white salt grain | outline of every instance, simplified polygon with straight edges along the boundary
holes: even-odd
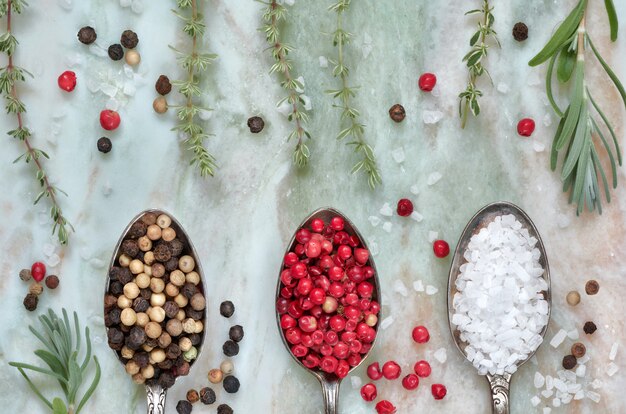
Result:
[[[567,337],[572,340],[575,340],[579,339],[579,333],[577,329],[574,329],[567,332]]]
[[[413,211],[410,216],[412,219],[419,223],[419,222],[423,221],[423,215],[416,211]]]
[[[417,195],[419,194],[419,188],[417,184],[415,184],[411,186],[410,191],[412,194]]]
[[[575,372],[576,376],[580,377],[584,377],[586,372],[586,366],[584,365],[578,365]]]
[[[418,280],[413,283],[413,287],[416,292],[423,292],[425,288],[424,287],[422,280]]]
[[[599,403],[601,397],[600,394],[597,393],[592,391],[586,391],[586,397],[595,402],[595,403]]]
[[[552,410],[550,407],[547,407],[543,408],[543,414],[550,414]]]
[[[402,280],[397,279],[394,281],[393,288],[394,292],[398,293],[399,294],[404,297],[408,297],[408,291],[405,285],[402,281]]]
[[[393,215],[393,211],[389,203],[385,203],[381,208],[379,211],[380,214],[384,216],[390,217]]]
[[[430,186],[434,185],[441,180],[442,176],[442,174],[438,172],[435,171],[428,176],[427,181],[427,185]]]
[[[611,362],[607,367],[606,371],[607,375],[611,377],[616,373],[618,372],[619,368],[616,363]]]
[[[433,356],[438,362],[442,363],[442,364],[446,362],[447,358],[447,353],[446,349],[442,347],[443,348],[439,348],[433,355]]]
[[[368,219],[371,225],[374,227],[378,226],[381,222],[381,220],[379,217],[375,216],[370,216]]]
[[[558,398],[554,398],[552,401],[552,403],[553,407],[557,408],[561,406],[561,400]]]
[[[533,150],[538,153],[540,153],[544,151],[545,150],[545,146],[543,143],[535,141],[533,144]]]
[[[405,161],[405,153],[403,147],[399,147],[399,148],[394,149],[391,153],[393,159],[397,164],[401,163]]]
[[[611,348],[609,355],[609,359],[612,361],[614,361],[616,357],[618,351],[619,345],[618,343],[614,343]]]
[[[541,392],[541,395],[545,398],[550,398],[554,393],[553,391],[549,390],[545,390]]]
[[[385,330],[394,322],[394,318],[391,316],[387,316],[389,317],[384,318],[380,325],[381,329]]]
[[[532,397],[530,401],[531,401],[532,406],[535,407],[541,402],[541,399],[537,396],[533,396],[535,397]]]
[[[435,124],[439,122],[443,117],[443,112],[435,110],[436,111],[424,110],[423,113],[423,122],[426,124]]]
[[[324,56],[319,56],[319,66],[323,68],[327,68],[328,66],[328,59]]]
[[[356,376],[351,376],[350,380],[353,389],[356,390],[360,388],[362,384],[362,381],[360,377]]]
[[[505,83],[504,82],[500,82],[497,86],[498,93],[499,92],[503,94],[507,94],[510,90],[510,87]]]
[[[438,239],[439,235],[438,232],[434,231],[429,231],[428,234],[428,241],[431,243]]]
[[[540,372],[536,372],[534,378],[534,386],[537,388],[541,388],[544,386],[545,382],[545,378]]]
[[[390,233],[392,229],[392,223],[388,221],[384,223],[382,227],[385,232]]]
[[[428,295],[433,295],[437,293],[438,291],[439,290],[435,287],[431,285],[427,285],[425,289],[425,293]]]
[[[556,348],[562,344],[565,339],[567,335],[566,331],[562,329],[560,329],[558,333],[554,336],[550,342],[550,345],[555,348]]]
[[[585,394],[586,393],[582,390],[580,390],[573,396],[574,400],[579,400],[584,398]]]
[[[603,385],[602,381],[598,379],[594,379],[590,384],[593,389],[598,389],[602,387]]]

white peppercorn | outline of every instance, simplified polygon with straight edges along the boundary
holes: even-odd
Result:
[[[163,229],[170,227],[170,226],[172,222],[171,218],[167,215],[166,214],[162,214],[158,216],[156,221],[157,225]]]
[[[155,306],[151,308],[146,312],[149,317],[151,321],[158,323],[164,322],[165,318],[165,312],[163,308],[159,306]]]
[[[186,283],[191,283],[195,285],[198,285],[200,281],[200,277],[199,274],[195,271],[193,271],[186,274]]]
[[[154,224],[149,226],[148,227],[147,232],[147,236],[150,240],[155,241],[159,240],[161,237],[161,229],[158,225]]]
[[[226,360],[222,362],[220,366],[220,370],[225,374],[228,375],[234,372],[234,366],[231,360]]]
[[[166,327],[167,332],[172,336],[178,336],[183,332],[183,328],[182,323],[180,320],[176,319],[172,319],[167,322]]]
[[[152,306],[158,306],[160,307],[164,305],[166,301],[166,297],[165,294],[161,293],[153,293],[151,296],[150,301]]]
[[[183,272],[188,273],[194,270],[195,266],[195,261],[192,257],[188,255],[183,255],[179,260],[179,267]]]
[[[119,296],[117,301],[117,305],[120,309],[124,309],[129,308],[132,306],[132,300],[128,298],[123,295],[122,295],[120,296]]]
[[[140,273],[140,274],[136,276],[135,281],[136,287],[137,285],[139,289],[144,289],[149,287],[151,283],[151,279],[149,275],[145,273]]]
[[[145,326],[145,329],[146,335],[150,338],[154,339],[158,338],[161,334],[162,333],[162,329],[159,323],[155,322],[150,322]]]
[[[136,362],[131,360],[125,364],[125,368],[126,372],[130,375],[134,375],[138,373],[141,370]]]
[[[154,348],[150,353],[150,358],[157,364],[164,361],[166,359],[166,355],[164,350],[159,348]]]
[[[162,229],[162,239],[168,242],[169,242],[175,239],[176,238],[176,234],[175,230],[170,227],[169,227]]]
[[[127,267],[129,266],[132,259],[127,255],[123,254],[119,257],[118,261],[121,267]]]
[[[125,284],[123,289],[124,293],[125,296],[130,299],[134,299],[138,297],[140,293],[140,289],[136,283],[132,282]]]
[[[148,315],[144,312],[140,312],[136,314],[137,321],[136,319],[136,325],[140,327],[145,327],[150,321],[150,319]]]
[[[135,311],[131,308],[130,307],[122,310],[120,318],[123,325],[128,326],[132,326],[136,324],[137,318]]]
[[[162,293],[165,288],[165,284],[163,280],[164,279],[156,278],[152,278],[149,283],[150,289],[155,293]]]
[[[172,271],[170,274],[170,282],[179,287],[183,286],[185,283],[185,275],[182,271],[177,269],[177,270]]]
[[[183,308],[188,305],[188,300],[184,295],[180,294],[174,298],[174,302],[181,308]]]

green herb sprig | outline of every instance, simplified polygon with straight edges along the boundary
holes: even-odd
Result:
[[[171,106],[176,109],[179,122],[172,130],[182,132],[186,137],[184,142],[192,156],[190,164],[198,166],[201,177],[213,176],[217,167],[216,158],[204,147],[204,141],[211,135],[205,132],[203,125],[198,121],[200,111],[212,111],[212,109],[200,106],[194,101],[200,98],[203,93],[200,87],[200,74],[206,71],[209,65],[217,58],[216,54],[203,53],[199,52],[199,45],[206,29],[203,15],[198,12],[198,0],[176,0],[177,6],[181,11],[173,10],[174,14],[184,22],[183,31],[191,39],[191,47],[189,52],[184,52],[170,46],[175,51],[179,63],[187,75],[186,79],[173,81],[173,85],[177,86],[179,91],[184,97],[186,101],[182,106]]]
[[[338,141],[347,138],[351,138],[347,145],[353,146],[355,152],[363,158],[355,164],[352,169],[353,175],[362,170],[367,174],[368,184],[373,189],[383,182],[377,164],[374,152],[370,145],[365,141],[364,134],[365,126],[359,120],[360,112],[352,106],[351,99],[356,96],[357,86],[349,86],[348,82],[349,70],[344,59],[344,49],[354,35],[343,29],[343,14],[349,10],[351,0],[339,0],[327,9],[337,13],[336,29],[332,34],[333,44],[337,49],[337,60],[330,60],[333,65],[333,75],[340,78],[341,82],[340,89],[325,91],[335,99],[339,100],[339,104],[333,104],[334,107],[341,109],[342,128],[337,136]]]
[[[287,92],[287,96],[281,99],[276,106],[280,106],[287,102],[291,107],[288,119],[295,127],[289,135],[287,140],[298,139],[293,155],[293,162],[299,167],[307,166],[310,156],[310,150],[304,141],[305,137],[311,139],[310,133],[304,127],[309,121],[309,117],[304,108],[305,103],[299,91],[303,90],[304,86],[293,73],[293,61],[287,56],[295,51],[294,47],[284,42],[281,37],[280,24],[286,22],[287,11],[284,5],[280,4],[275,0],[269,1],[258,1],[266,6],[263,15],[264,24],[260,29],[265,35],[274,63],[270,69],[270,74],[277,73],[281,78],[280,84]]]
[[[43,159],[49,159],[49,155],[42,150],[33,146],[31,142],[32,133],[24,124],[24,114],[26,110],[25,104],[19,98],[17,86],[19,82],[25,82],[27,75],[32,76],[28,71],[15,65],[13,59],[18,43],[12,32],[12,12],[19,14],[28,6],[25,0],[0,0],[0,18],[6,16],[7,30],[4,34],[0,35],[0,53],[5,53],[8,58],[8,65],[0,68],[0,92],[5,100],[7,113],[16,115],[17,128],[10,130],[7,134],[21,142],[25,148],[25,152],[17,158],[14,163],[24,160],[27,164],[34,165],[36,171],[35,177],[41,188],[33,204],[37,204],[44,196],[51,202],[50,215],[53,221],[52,234],[56,234],[60,243],[64,245],[68,243],[70,231],[75,231],[66,218],[58,200],[59,193],[68,195],[56,186],[52,185],[48,173],[43,167]]]
[[[478,23],[478,30],[474,33],[469,42],[471,49],[464,57],[462,61],[466,63],[469,73],[469,78],[467,86],[463,92],[459,94],[459,115],[461,119],[461,127],[465,128],[469,112],[474,116],[480,115],[480,109],[479,98],[483,96],[483,92],[476,85],[478,80],[484,73],[491,79],[490,74],[484,66],[484,61],[487,57],[489,48],[488,41],[490,37],[499,48],[500,44],[497,35],[493,28],[495,20],[493,13],[494,8],[490,6],[489,0],[483,0],[482,8],[468,11],[465,15],[470,15],[481,14],[481,19]]]
[[[37,397],[55,414],[79,414],[86,403],[93,394],[99,382],[101,375],[101,369],[97,357],[92,354],[91,343],[88,326],[84,330],[85,347],[82,346],[81,330],[76,311],[73,315],[73,328],[68,316],[67,311],[62,309],[62,318],[50,309],[47,315],[38,316],[43,329],[37,330],[29,325],[29,329],[38,340],[44,345],[45,349],[39,349],[34,352],[49,368],[44,368],[29,364],[17,362],[10,362],[9,365],[17,368]],[[27,370],[43,374],[49,378],[58,382],[65,399],[57,397],[51,401],[47,399],[26,373]],[[95,373],[90,385],[80,398],[81,387],[86,380],[93,359],[95,367]]]
[[[596,209],[602,214],[601,192],[598,175],[600,175],[607,203],[611,201],[610,191],[606,173],[600,159],[599,152],[603,146],[611,164],[613,189],[617,187],[617,172],[616,163],[622,166],[622,157],[614,128],[592,95],[591,90],[585,79],[585,66],[586,52],[590,49],[597,59],[617,89],[626,107],[626,91],[614,72],[600,54],[586,29],[587,0],[579,0],[576,6],[562,23],[542,50],[529,62],[529,66],[536,66],[548,61],[546,88],[548,98],[555,112],[561,119],[552,144],[550,164],[553,171],[557,168],[559,153],[564,153],[561,175],[564,192],[569,192],[569,202],[577,203],[577,214],[583,213],[585,204],[590,212]],[[555,65],[557,81],[561,84],[572,83],[568,104],[564,112],[558,105],[554,96],[552,87]],[[618,32],[618,20],[612,0],[604,0],[609,20],[611,41],[616,41]],[[612,146],[604,134],[607,130],[612,139]]]

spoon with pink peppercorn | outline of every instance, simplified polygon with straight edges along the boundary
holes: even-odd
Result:
[[[114,250],[105,286],[104,305],[104,315],[108,344],[135,383],[145,385],[147,393],[147,414],[165,414],[166,392],[180,376],[188,375],[190,368],[198,358],[205,339],[206,305],[204,276],[195,250],[187,234],[180,223],[171,215],[161,210],[150,209],[142,212],[133,219],[123,232]]]
[[[354,369],[362,364],[374,345],[381,309],[379,284],[375,265],[364,240],[354,224],[338,211],[331,208],[323,208],[312,213],[301,223],[290,242],[282,263],[277,285],[276,298],[277,324],[284,344],[295,361],[315,376],[322,386],[326,414],[337,414],[340,382]]]
[[[508,202],[498,202],[486,206],[473,216],[465,228],[457,245],[449,275],[448,292],[448,312],[450,329],[457,348],[466,359],[472,363],[480,375],[485,375],[491,388],[493,414],[509,414],[509,392],[512,375],[518,368],[532,357],[543,341],[549,323],[551,304],[550,274],[548,260],[539,232],[527,214],[518,207]]]

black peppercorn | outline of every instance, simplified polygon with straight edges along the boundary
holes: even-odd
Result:
[[[120,42],[125,48],[130,49],[134,49],[137,45],[139,41],[137,35],[134,31],[130,30],[126,30],[122,33],[121,37]]]
[[[197,311],[189,307],[185,309],[186,316],[195,320],[199,321],[203,319],[204,317],[204,311]]]
[[[241,341],[243,339],[244,335],[244,331],[242,326],[240,325],[234,325],[236,326],[232,326],[229,330],[229,336],[231,340],[237,343]]]
[[[235,342],[231,340],[229,340],[224,343],[223,348],[223,352],[226,356],[231,357],[236,356],[239,352],[239,345]]]
[[[101,153],[105,153],[105,154],[110,152],[112,148],[112,143],[110,139],[106,137],[102,137],[98,139],[97,144],[97,148]]]
[[[140,289],[140,296],[145,299],[148,300],[150,300],[152,295],[152,292],[150,288],[142,288],[144,289]]]
[[[123,268],[119,271],[118,276],[118,281],[122,284],[124,285],[131,282],[133,279],[133,275],[128,268]]]
[[[163,306],[164,312],[165,310],[165,315],[169,318],[175,318],[180,308],[179,307],[175,302],[171,301],[167,301]]]
[[[133,310],[137,313],[145,312],[150,308],[150,304],[147,299],[142,298],[141,296],[134,299],[133,304]]]
[[[174,365],[173,360],[169,359],[166,359],[158,364],[158,366],[160,369],[167,370],[171,369],[173,366]]]
[[[196,346],[200,344],[202,340],[202,336],[199,334],[196,333],[189,335],[189,339],[190,339],[193,346]]]
[[[137,363],[140,368],[144,368],[149,364],[150,360],[149,354],[146,352],[138,352],[133,355],[132,361],[133,360]]]
[[[174,384],[175,380],[175,378],[173,374],[169,372],[163,372],[159,377],[158,382],[163,388],[167,389],[171,388]]]
[[[588,295],[596,295],[598,292],[600,287],[598,282],[595,280],[590,280],[586,282],[585,289],[585,290]]]
[[[109,287],[109,292],[114,295],[117,296],[121,295],[123,292],[123,285],[121,282],[117,281],[113,282],[112,282]]]
[[[147,226],[144,222],[140,221],[137,221],[131,225],[131,227],[128,232],[128,237],[135,239],[139,238],[145,235],[146,235],[147,230]]]
[[[79,41],[84,44],[88,45],[92,43],[97,39],[97,35],[95,30],[91,27],[90,26],[86,26],[82,28],[78,32],[77,36]]]
[[[249,127],[251,133],[258,133],[262,131],[264,127],[264,120],[260,117],[258,116],[254,116],[249,118],[247,122],[247,126]]]
[[[235,307],[233,303],[230,301],[225,301],[221,303],[220,308],[220,314],[225,317],[229,318],[233,315],[235,311]]]
[[[573,369],[577,364],[577,360],[575,356],[571,355],[568,355],[563,358],[562,363],[563,368],[567,369],[568,370]]]
[[[177,367],[176,371],[178,376],[185,376],[189,374],[190,368],[190,364],[186,361],[183,358],[183,362],[178,366]]]
[[[200,390],[200,400],[203,404],[208,405],[215,403],[216,399],[216,394],[213,389],[212,389],[208,387],[205,387]]]
[[[155,260],[156,260],[163,263],[167,262],[171,259],[172,255],[169,246],[163,243],[158,245],[157,245],[155,249],[153,251]]]
[[[526,40],[528,37],[528,29],[527,25],[522,22],[519,22],[514,25],[512,32],[512,34],[515,40],[519,42]]]
[[[124,346],[124,342],[123,341],[119,343],[114,343],[109,341],[108,344],[110,348],[117,351],[121,351]]]
[[[156,82],[155,87],[156,91],[161,95],[166,95],[170,93],[172,88],[172,86],[168,77],[164,75],[160,75]]]
[[[232,376],[226,376],[223,380],[223,386],[226,392],[231,393],[235,393],[239,390],[240,386],[240,382],[239,381],[236,377],[231,375]]]
[[[171,272],[177,269],[178,268],[178,264],[179,258],[177,257],[172,257],[171,259],[164,263],[165,269],[169,272]]]
[[[137,326],[133,326],[128,337],[128,344],[129,348],[133,349],[137,349],[146,342],[147,338],[146,331],[142,328]]]
[[[389,115],[391,119],[397,123],[398,123],[402,122],[405,118],[406,114],[405,110],[403,106],[399,104],[394,104],[389,110]]]
[[[180,356],[182,352],[180,348],[176,343],[172,343],[167,347],[166,352],[166,358],[172,360],[176,359]]]
[[[182,289],[182,293],[187,299],[191,299],[196,292],[197,294],[197,289],[195,285],[192,283],[185,283],[185,284]]]
[[[180,400],[176,405],[176,409],[179,414],[190,414],[192,411],[192,404],[188,401],[184,400]]]
[[[218,406],[217,410],[217,414],[233,414],[234,412],[232,408],[228,405],[226,404],[222,404]]]
[[[31,270],[29,269],[22,269],[19,273],[20,279],[23,281],[30,281],[32,278]]]
[[[117,307],[117,299],[114,295],[108,294],[106,294],[104,299],[104,303],[105,313],[108,313],[113,309]]]
[[[110,328],[107,333],[107,337],[109,342],[115,344],[120,344],[124,342],[124,336],[123,332],[116,328]]]
[[[586,334],[593,334],[597,329],[597,327],[595,323],[591,321],[589,321],[585,323],[583,329]]]
[[[59,278],[55,275],[48,275],[45,280],[45,284],[48,288],[53,290],[57,288],[59,284]]]
[[[122,59],[124,55],[123,47],[119,44],[114,44],[108,47],[108,54],[111,59],[115,61],[118,61]]]
[[[137,241],[132,239],[127,239],[122,242],[121,249],[122,253],[123,253],[133,258],[139,253],[139,247]]]
[[[180,256],[184,249],[184,245],[182,241],[176,238],[171,241],[167,242],[169,247],[172,254],[172,256]]]
[[[27,294],[23,301],[24,306],[28,311],[32,311],[36,310],[38,303],[38,299],[37,295],[29,293],[30,294]]]
[[[120,309],[116,307],[112,309],[112,310],[105,314],[105,318],[104,319],[106,328],[107,327],[111,327],[117,325],[121,323],[121,309]]]
[[[117,266],[113,266],[109,271],[109,277],[110,281],[117,281],[118,279],[118,275],[121,270],[121,268]]]

